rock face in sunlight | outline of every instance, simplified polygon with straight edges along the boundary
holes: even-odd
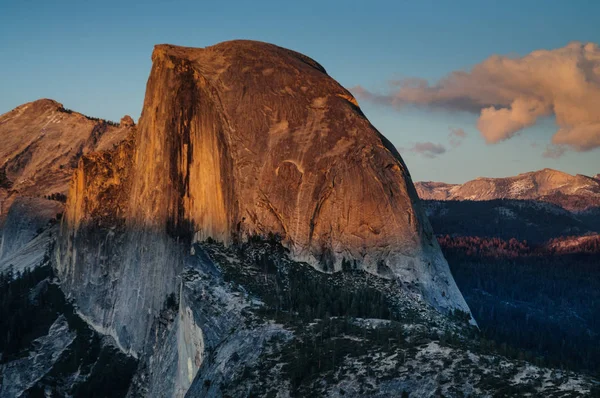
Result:
[[[43,99],[24,104],[0,116],[0,136],[2,140],[0,147],[0,228],[3,223],[14,199],[20,196],[34,197],[51,196],[55,199],[59,199],[67,193],[69,181],[79,158],[83,154],[93,151],[109,149],[130,134],[133,121],[128,117],[131,124],[124,123],[119,125],[100,119],[89,117],[65,108],[58,102],[47,99]]]
[[[176,290],[176,276],[181,270],[182,257],[193,242],[211,238],[229,245],[256,236],[278,235],[296,260],[306,261],[323,272],[339,271],[346,261],[372,273],[418,285],[427,302],[442,310],[468,309],[453,279],[421,208],[407,169],[396,150],[365,118],[351,94],[326,74],[320,65],[304,55],[269,44],[246,41],[233,41],[202,49],[160,45],[155,48],[142,116],[133,142],[124,143],[114,151],[82,158],[74,178],[61,230],[56,261],[61,280],[77,300],[80,310],[100,329],[109,331],[127,349],[137,353],[143,346],[150,321],[160,308],[167,294]]]
[[[296,256],[325,271],[340,270],[343,258],[352,259],[374,272],[389,268],[396,273],[420,267],[418,263],[431,261],[420,257],[432,245],[431,232],[418,207],[416,194],[405,166],[393,146],[372,127],[348,92],[327,75],[322,67],[305,56],[265,43],[237,41],[203,49],[157,46],[153,55],[154,65],[149,81],[136,154],[136,167],[144,172],[136,179],[132,198],[136,203],[132,217],[142,223],[166,224],[173,235],[191,234],[195,242],[209,237],[227,243],[254,235],[278,234]],[[412,258],[417,262],[412,266],[407,265]],[[150,202],[157,204],[151,209],[147,208]]]

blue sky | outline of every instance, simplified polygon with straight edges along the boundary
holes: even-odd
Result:
[[[167,43],[201,47],[236,38],[252,39],[270,42],[305,53],[320,62],[335,79],[348,88],[359,85],[373,91],[386,90],[388,80],[415,77],[428,79],[433,83],[454,70],[466,70],[494,54],[522,56],[539,49],[556,49],[574,41],[600,43],[600,2],[594,1],[385,1],[315,1],[293,2],[270,1],[186,2],[148,0],[144,2],[0,1],[0,114],[20,104],[40,98],[52,98],[77,111],[94,116],[115,120],[127,113],[138,119],[142,106],[146,81],[151,66],[150,55],[154,44]],[[359,100],[370,121],[398,147],[409,148],[416,142],[443,143],[448,151],[431,159],[406,150],[402,153],[414,179],[460,182],[480,176],[504,176],[549,167],[573,173],[600,174],[600,149],[583,152],[570,151],[558,159],[543,158],[542,152],[556,130],[553,120],[543,120],[514,138],[494,145],[486,144],[476,128],[477,115],[457,112],[408,108],[399,110]],[[455,149],[448,145],[449,128],[462,128],[468,134],[463,144]]]

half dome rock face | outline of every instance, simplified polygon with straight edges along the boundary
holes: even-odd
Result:
[[[346,260],[376,274],[418,285],[427,302],[440,309],[469,310],[456,286],[420,205],[411,178],[398,152],[366,119],[351,94],[331,78],[317,62],[296,52],[261,42],[232,41],[201,49],[162,45],[156,46],[142,114],[134,142],[123,144],[111,154],[84,157],[74,178],[57,250],[57,269],[78,300],[103,301],[102,310],[79,308],[96,325],[110,329],[123,345],[138,351],[145,337],[130,326],[134,319],[151,318],[164,302],[165,295],[176,289],[176,277],[191,243],[210,238],[232,245],[255,235],[278,235],[293,257],[326,272],[340,271]],[[111,278],[112,287],[94,295],[84,286],[97,286],[101,278]]]

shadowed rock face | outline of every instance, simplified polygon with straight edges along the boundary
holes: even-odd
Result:
[[[58,202],[40,198],[20,197],[15,199],[8,213],[5,226],[0,232],[0,265],[0,272],[4,271],[3,260],[9,257],[14,253],[19,250],[38,234],[40,230],[47,226],[49,220],[53,218],[64,209],[62,204]]]
[[[254,235],[279,234],[294,257],[327,272],[340,270],[347,259],[374,273],[420,285],[424,298],[439,309],[468,309],[453,280],[420,205],[408,171],[396,150],[365,118],[351,94],[326,74],[322,66],[305,56],[270,44],[246,41],[232,41],[201,49],[162,45],[156,46],[142,114],[134,143],[123,144],[111,154],[84,157],[73,180],[57,253],[57,267],[62,280],[78,301],[79,307],[97,326],[110,331],[126,347],[138,352],[144,344],[147,323],[160,308],[167,293],[174,291],[183,256],[193,242],[211,238],[231,244]],[[110,280],[110,289],[95,288]],[[121,159],[116,171],[114,157]],[[93,302],[103,303],[93,309]]]

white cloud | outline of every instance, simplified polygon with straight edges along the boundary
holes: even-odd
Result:
[[[552,139],[552,144],[563,147],[563,154],[566,147],[579,151],[585,151],[600,147],[600,50],[596,44],[574,42],[562,48],[551,50],[537,50],[523,57],[513,58],[495,55],[476,65],[469,71],[455,71],[433,85],[422,79],[410,79],[392,82],[389,94],[377,94],[357,86],[353,91],[359,98],[377,103],[400,107],[411,105],[479,113],[477,127],[488,143],[496,143],[510,138],[525,128],[534,125],[540,118],[555,115],[558,128]]]

